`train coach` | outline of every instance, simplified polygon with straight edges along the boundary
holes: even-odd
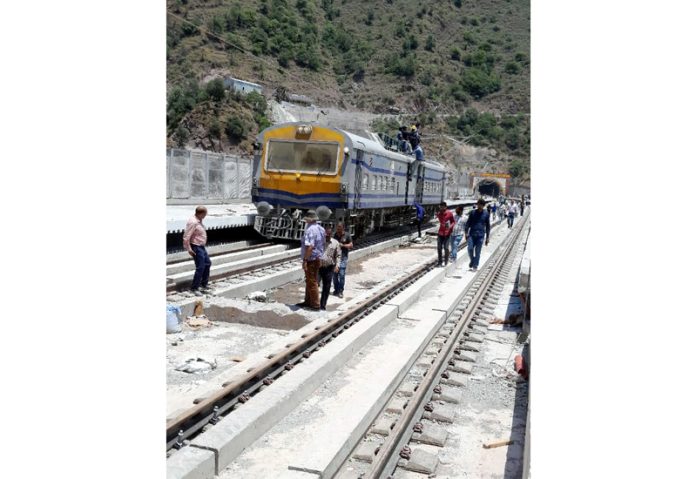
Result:
[[[315,209],[322,224],[327,225],[342,221],[354,237],[361,237],[381,228],[408,224],[415,219],[414,201],[420,203],[429,215],[434,214],[438,205],[445,197],[445,167],[429,161],[419,161],[414,158],[385,148],[375,134],[368,138],[335,128],[315,124],[294,122],[275,125],[264,130],[257,137],[252,180],[252,200],[258,209],[254,228],[265,237],[298,240],[303,237],[305,225],[302,218],[307,210]]]

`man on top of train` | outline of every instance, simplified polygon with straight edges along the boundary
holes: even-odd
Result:
[[[318,218],[317,213],[313,210],[309,210],[305,216],[306,227],[303,239],[301,245],[301,257],[303,261],[303,268],[305,275],[306,286],[305,293],[305,298],[303,302],[296,305],[314,310],[320,310],[320,301],[318,283],[318,277],[321,260],[320,259],[324,253],[325,241],[325,230],[317,222]]]

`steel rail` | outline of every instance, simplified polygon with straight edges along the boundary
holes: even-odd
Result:
[[[424,377],[407,406],[403,411],[398,421],[372,461],[370,468],[364,477],[374,479],[388,477],[397,465],[399,458],[400,447],[404,441],[406,433],[411,430],[420,417],[417,413],[422,410],[427,398],[432,396],[436,378],[439,378],[449,365],[449,361],[456,353],[459,337],[472,318],[477,313],[477,309],[489,292],[489,288],[494,279],[500,272],[501,268],[511,253],[527,222],[527,218],[512,236],[509,236],[493,253],[497,256],[494,263],[477,274],[471,284],[475,284],[477,279],[482,279],[464,313],[436,358],[428,372]]]

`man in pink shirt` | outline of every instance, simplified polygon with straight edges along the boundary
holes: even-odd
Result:
[[[210,293],[208,285],[211,263],[210,259],[205,248],[207,240],[207,235],[204,227],[202,223],[207,214],[207,209],[203,206],[198,206],[195,211],[195,215],[188,220],[183,237],[183,243],[184,247],[189,253],[193,257],[196,267],[191,289],[196,296],[203,296],[203,293]]]
[[[444,265],[447,266],[450,254],[449,248],[450,236],[454,228],[455,220],[453,213],[447,209],[447,205],[445,202],[441,202],[439,206],[439,211],[436,215],[440,223],[440,227],[438,231],[437,245],[438,255],[438,268],[443,266],[442,262],[443,258],[442,253],[444,247]]]

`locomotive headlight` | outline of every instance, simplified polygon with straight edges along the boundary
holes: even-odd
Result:
[[[345,146],[347,147],[344,147],[344,152],[346,155],[349,154],[350,150],[349,147]]]
[[[312,127],[309,125],[301,125],[297,127],[296,133],[299,135],[310,135],[312,131]]]
[[[344,183],[343,185],[342,183],[340,188],[342,193],[343,193],[347,192],[348,188],[348,185]]]

